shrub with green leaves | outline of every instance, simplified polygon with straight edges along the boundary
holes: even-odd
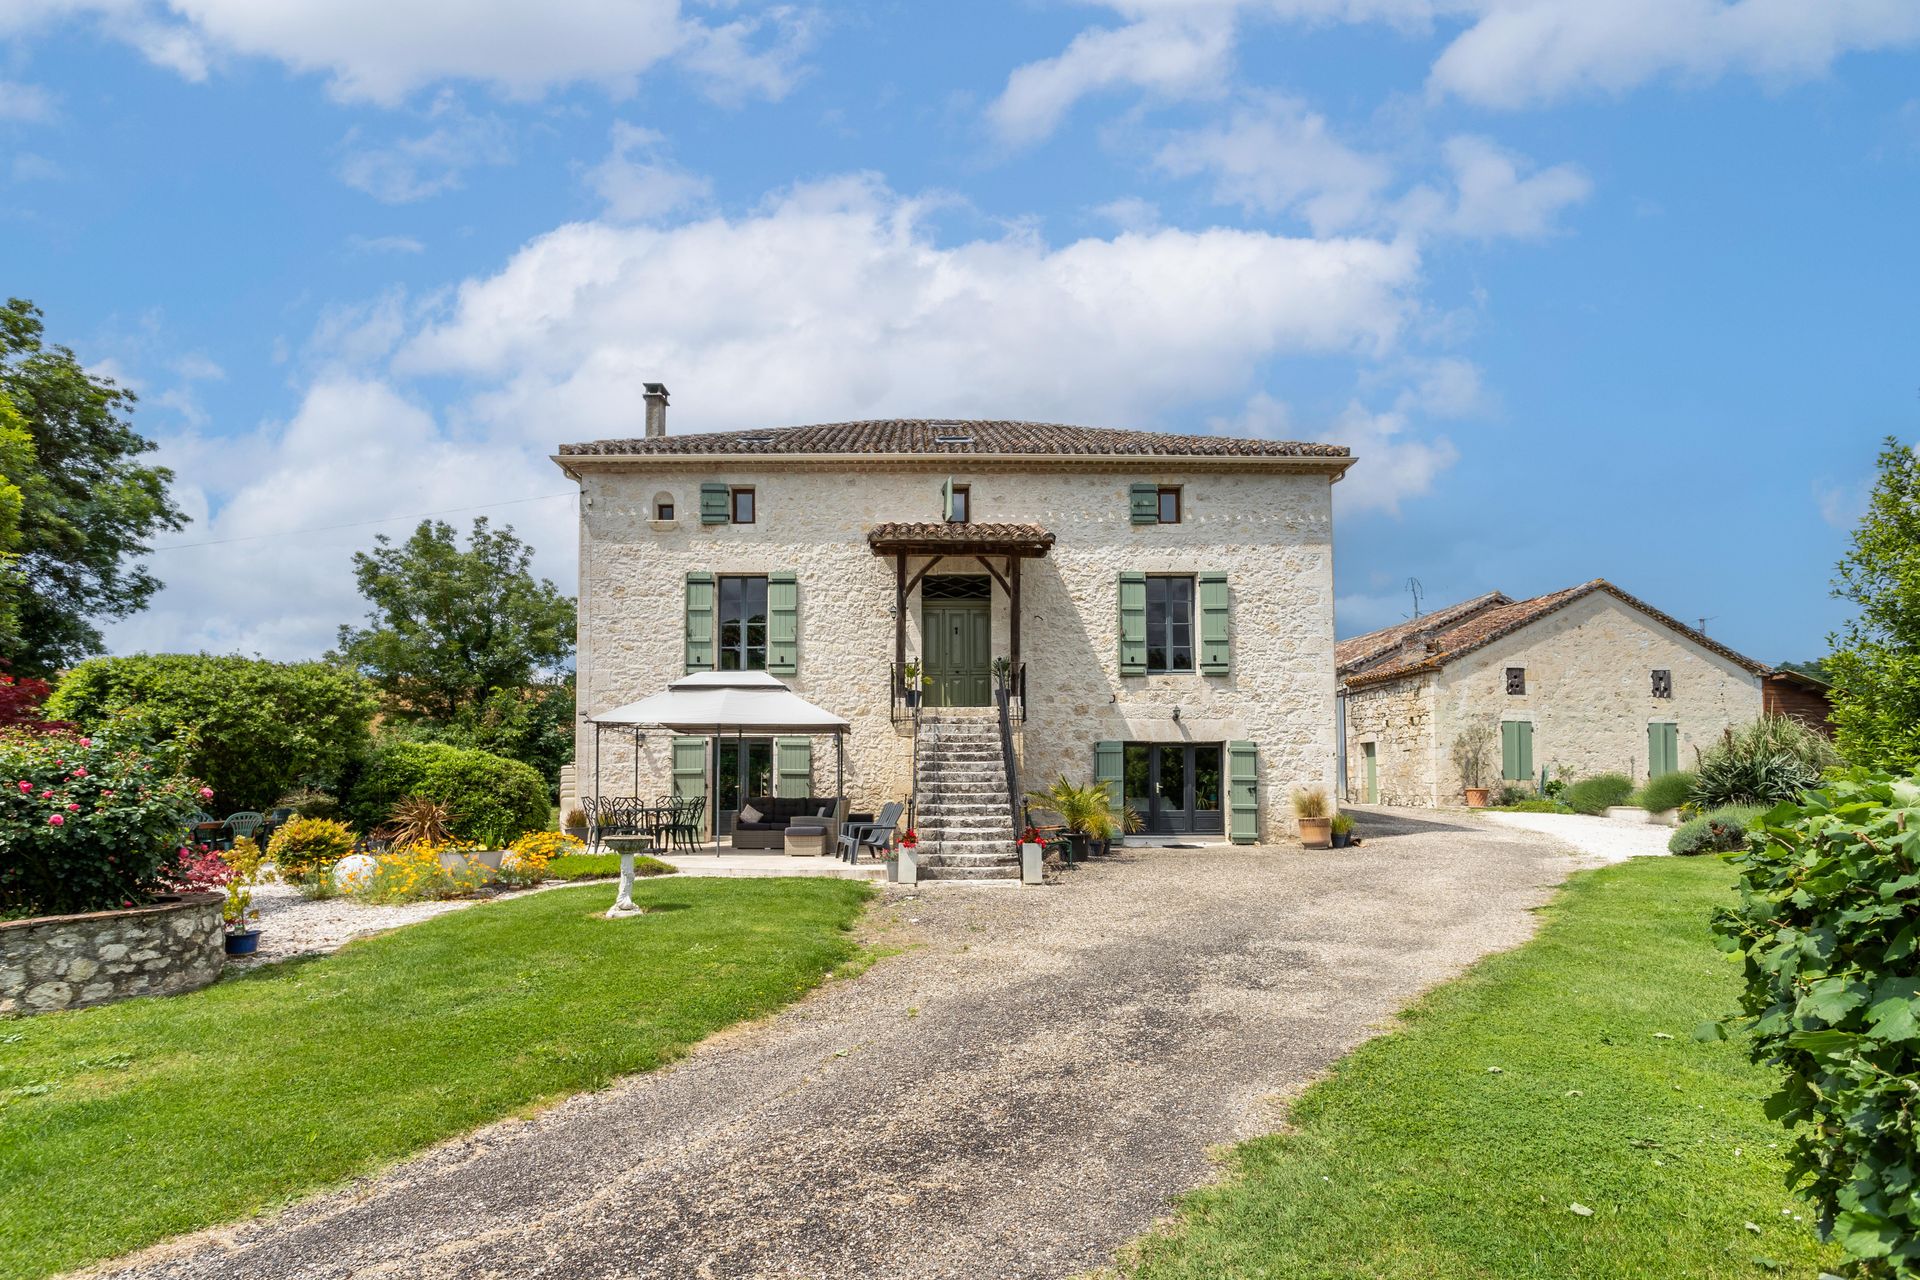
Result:
[[[1915,1133],[1920,1097],[1920,784],[1864,773],[1807,794],[1802,803],[1778,805],[1761,818],[1754,848],[1732,860],[1741,872],[1740,906],[1717,913],[1714,925],[1723,949],[1744,956],[1746,982],[1736,1023],[1752,1030],[1751,1056],[1784,1069],[1786,1079],[1767,1104],[1767,1114],[1797,1133],[1791,1149],[1792,1173],[1821,1212],[1818,1228],[1857,1260],[1859,1274],[1879,1280],[1907,1280],[1920,1275],[1920,1141]],[[1709,1024],[1699,1034],[1722,1037],[1727,1024]]]
[[[1842,763],[1827,738],[1788,716],[1765,715],[1740,728],[1724,730],[1720,740],[1700,754],[1691,801],[1703,809],[1732,805],[1770,805],[1798,799],[1803,792],[1820,784],[1825,773]]]
[[[282,879],[290,883],[314,879],[328,880],[334,864],[354,851],[355,841],[352,831],[345,824],[328,819],[295,817],[280,825],[274,832],[267,851]]]
[[[162,654],[90,659],[62,677],[47,705],[47,714],[96,732],[110,727],[117,737],[175,749],[183,769],[207,782],[216,792],[224,811],[270,808],[275,799],[302,782],[333,782],[353,758],[366,750],[375,701],[371,686],[355,673],[321,662],[278,663],[261,659],[200,654]]]
[[[449,831],[456,841],[501,849],[524,832],[547,829],[551,812],[546,784],[539,773],[528,765],[485,752],[429,742],[392,741],[379,748],[352,790],[348,810],[363,827],[374,828],[386,821],[395,804],[408,797],[422,797],[440,803],[450,811]]]
[[[1690,800],[1696,777],[1690,770],[1668,773],[1649,780],[1633,796],[1632,801],[1651,813],[1660,813],[1675,809]]]
[[[1729,806],[1712,810],[1688,820],[1675,830],[1669,841],[1669,852],[1683,856],[1731,852],[1745,847],[1748,830],[1767,810],[1758,806]]]
[[[1606,808],[1624,804],[1634,789],[1631,779],[1620,773],[1603,773],[1572,782],[1558,798],[1565,805],[1577,813],[1595,815],[1602,813]]]

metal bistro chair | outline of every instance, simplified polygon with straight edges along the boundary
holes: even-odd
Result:
[[[700,841],[702,821],[705,813],[706,801],[704,796],[681,797],[674,806],[667,830],[671,846],[676,849],[694,850]]]
[[[266,819],[263,813],[256,811],[241,811],[228,815],[225,822],[235,837],[245,836],[251,838]]]
[[[905,807],[902,802],[890,802],[882,807],[878,819],[870,823],[849,822],[843,828],[837,842],[837,855],[852,863],[857,863],[863,851],[872,850],[882,854],[891,845],[895,827]]]

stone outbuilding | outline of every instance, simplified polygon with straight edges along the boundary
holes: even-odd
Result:
[[[562,446],[553,461],[581,487],[577,698],[584,716],[642,698],[690,671],[764,670],[847,721],[845,790],[852,809],[869,811],[913,793],[916,725],[908,695],[920,693],[929,719],[997,718],[998,689],[1011,687],[1011,731],[1021,787],[1106,778],[1152,833],[1261,843],[1290,831],[1289,790],[1335,787],[1332,486],[1355,461],[1343,446],[1005,421],[884,420],[701,434],[667,433],[664,389],[650,383],[647,435]],[[753,738],[718,743],[653,731],[637,743],[606,735],[599,764],[603,795],[702,794],[716,778],[708,814],[725,836],[743,805],[758,797],[816,797],[833,790],[834,762],[805,739]],[[593,729],[584,723],[576,743],[575,793],[595,794]]]
[[[1453,745],[1463,732],[1479,729],[1492,734],[1489,786],[1618,772],[1639,781],[1693,765],[1699,752],[1729,728],[1751,721],[1762,712],[1762,685],[1772,668],[1747,658],[1602,579],[1522,601],[1495,592],[1340,643],[1336,649],[1343,722],[1345,796],[1350,802],[1435,806],[1462,804],[1463,783],[1453,759]]]

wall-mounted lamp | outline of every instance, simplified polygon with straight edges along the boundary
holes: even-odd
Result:
[[[889,617],[897,617],[899,612],[899,607],[897,602],[889,605],[888,610]]]

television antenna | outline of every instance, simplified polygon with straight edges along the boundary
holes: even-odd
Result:
[[[1697,617],[1697,629],[1702,635],[1706,634],[1707,628],[1707,623],[1717,619],[1717,615]]]
[[[1417,577],[1408,577],[1405,588],[1411,593],[1413,603],[1412,618],[1417,620],[1421,615],[1421,599],[1423,592],[1423,587]]]

